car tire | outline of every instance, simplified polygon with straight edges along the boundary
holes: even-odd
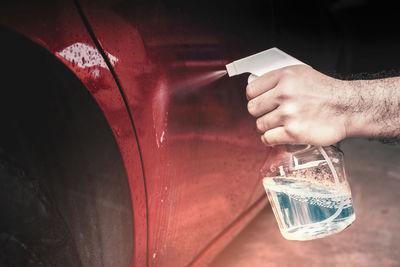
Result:
[[[0,266],[81,266],[78,254],[69,230],[49,192],[40,179],[29,175],[0,148],[0,209],[1,213],[0,220]]]

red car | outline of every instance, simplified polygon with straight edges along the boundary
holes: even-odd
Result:
[[[141,1],[131,3],[127,1],[65,1],[5,1],[0,6],[2,66],[0,153],[0,207],[2,211],[0,219],[0,266],[172,266],[206,265],[267,203],[258,172],[268,154],[256,131],[254,120],[247,112],[245,89],[247,76],[229,78],[224,75],[225,63],[271,47],[267,39],[250,44],[251,34],[259,29],[241,15],[246,3],[227,8],[228,3],[203,3],[196,7],[180,2]]]

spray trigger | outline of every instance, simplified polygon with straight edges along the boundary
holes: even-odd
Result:
[[[284,67],[293,65],[304,64],[304,63],[275,47],[256,54],[237,60],[231,63],[226,65],[227,72],[230,77],[244,73],[249,73],[253,74],[257,77],[262,75],[270,71]],[[248,83],[250,82],[256,77],[249,77]]]

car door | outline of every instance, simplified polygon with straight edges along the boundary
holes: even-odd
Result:
[[[260,180],[259,171],[265,159],[266,151],[255,129],[254,119],[248,114],[245,90],[247,77],[227,78],[224,65],[241,54],[229,52],[235,45],[227,46],[226,36],[213,31],[210,27],[181,11],[155,3],[112,3],[101,6],[86,1],[81,4],[94,34],[104,49],[117,58],[113,65],[116,78],[120,84],[131,112],[140,147],[146,185],[148,220],[148,260],[151,266],[182,266],[190,263],[222,233],[234,224],[236,220],[264,196]]]

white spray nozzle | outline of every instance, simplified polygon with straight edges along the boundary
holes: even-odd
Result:
[[[244,73],[251,73],[257,76],[260,76],[270,71],[284,67],[294,65],[300,64],[304,64],[304,63],[289,55],[279,49],[275,47],[256,54],[237,60],[231,63],[226,65],[227,72],[230,77],[236,75]]]

